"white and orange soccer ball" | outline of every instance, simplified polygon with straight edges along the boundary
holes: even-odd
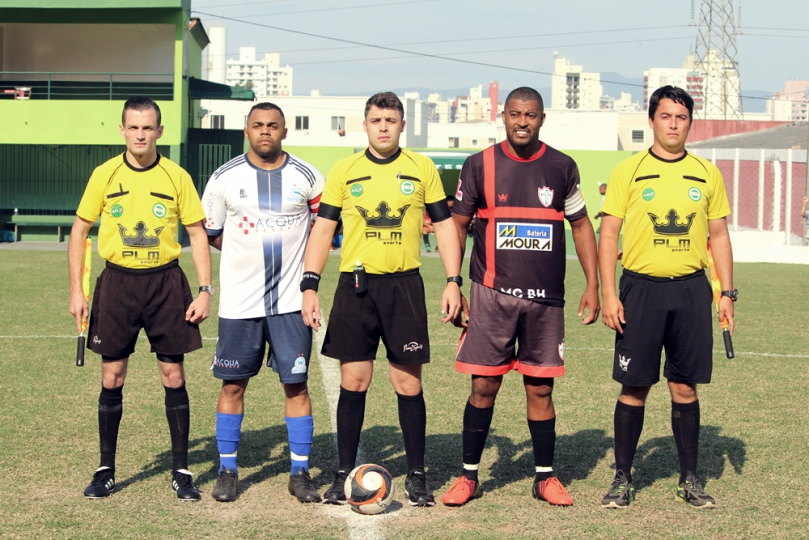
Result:
[[[352,470],[345,482],[345,492],[346,498],[352,509],[358,513],[371,515],[383,512],[387,509],[393,500],[395,490],[392,476],[385,468],[375,464],[363,464]]]

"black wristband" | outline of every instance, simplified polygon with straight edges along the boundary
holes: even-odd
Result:
[[[460,288],[463,284],[463,280],[461,276],[453,276],[448,278],[447,279],[447,283],[451,283],[452,282],[456,283],[459,287]]]
[[[316,273],[312,272],[303,272],[300,287],[301,292],[308,290],[313,290],[317,293],[320,279],[320,275]]]

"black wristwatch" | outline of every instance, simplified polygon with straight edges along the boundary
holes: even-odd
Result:
[[[206,285],[204,286],[200,286],[198,290],[199,293],[205,292],[212,296],[214,295],[214,287],[211,285]]]
[[[725,290],[721,291],[721,296],[724,297],[729,297],[735,303],[738,299],[738,290],[736,289],[733,289],[729,290]]]
[[[463,283],[463,278],[460,276],[453,276],[447,278],[447,283],[451,283],[452,282],[457,283],[458,287],[462,287]]]

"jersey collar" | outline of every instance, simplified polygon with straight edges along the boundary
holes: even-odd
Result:
[[[150,170],[157,166],[161,158],[160,154],[157,154],[157,159],[150,165],[144,168],[136,168],[131,165],[128,161],[126,157],[126,150],[123,154],[123,160],[127,167],[133,171],[138,172],[145,172]]]
[[[540,149],[535,155],[528,159],[524,159],[509,152],[506,145],[505,141],[500,143],[502,149],[506,156],[515,161],[520,162],[531,162],[537,160],[543,156],[547,147],[544,142],[540,141],[541,145]]]
[[[680,161],[684,159],[688,156],[688,152],[684,150],[684,154],[678,158],[672,159],[665,159],[657,155],[653,152],[652,148],[649,148],[649,154],[656,159],[665,163],[675,163]]]
[[[365,156],[372,162],[376,164],[383,165],[391,163],[397,159],[401,154],[402,150],[400,146],[395,153],[390,156],[386,158],[379,158],[373,155],[367,147],[365,152]]]

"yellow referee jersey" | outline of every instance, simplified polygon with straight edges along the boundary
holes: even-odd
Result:
[[[420,244],[425,205],[441,201],[446,197],[435,165],[428,157],[404,149],[387,159],[378,159],[366,150],[338,161],[328,175],[321,203],[341,209],[344,233],[340,269],[343,273],[352,271],[356,262],[360,261],[369,274],[383,274],[406,271],[421,267]]]
[[[153,165],[144,169],[133,168],[126,160],[124,153],[104,163],[94,170],[76,213],[79,217],[92,223],[101,215],[98,243],[100,255],[105,259],[120,266],[131,268],[152,268],[165,264],[180,257],[181,247],[176,240],[179,219],[186,225],[198,222],[205,218],[198,194],[188,173],[175,163],[160,156]]]
[[[711,162],[689,153],[675,160],[664,160],[647,149],[618,164],[611,174],[602,212],[623,219],[623,267],[631,271],[658,277],[676,277],[691,274],[708,266],[707,250],[708,220],[719,219],[731,214],[722,174]]]

